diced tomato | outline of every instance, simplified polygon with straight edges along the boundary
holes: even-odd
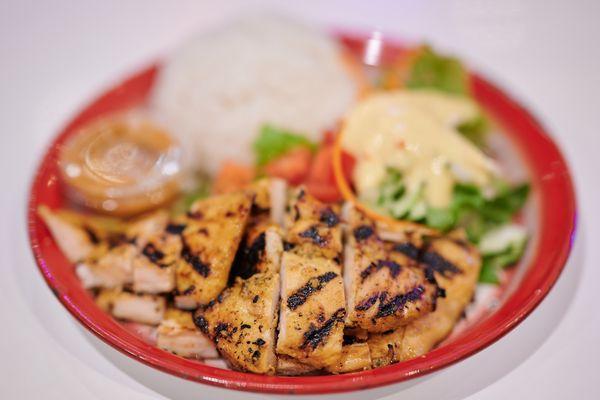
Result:
[[[299,147],[290,151],[267,164],[264,169],[265,172],[268,176],[281,178],[293,185],[297,185],[303,182],[309,173],[312,155],[310,149],[303,147]]]
[[[241,189],[252,182],[255,174],[253,168],[245,165],[241,165],[231,161],[225,161],[222,165],[215,179],[213,186],[213,192],[217,194],[227,193]]]
[[[326,183],[315,181],[307,181],[306,186],[308,192],[313,196],[319,200],[326,203],[330,203],[340,201],[342,198],[341,194],[335,183]]]
[[[306,183],[307,188],[310,193],[321,201],[329,202],[333,202],[341,200],[342,196],[337,186],[334,173],[333,164],[333,144],[329,144],[321,147],[314,160]],[[342,151],[342,169],[347,180],[350,179],[355,162],[353,157]]]
[[[338,133],[336,131],[332,130],[328,130],[324,132],[322,142],[323,145],[330,145],[334,144]]]

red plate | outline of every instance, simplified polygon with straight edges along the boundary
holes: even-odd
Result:
[[[53,208],[62,206],[64,199],[57,182],[58,173],[56,160],[59,147],[83,124],[99,116],[139,105],[146,99],[154,81],[157,68],[151,67],[131,77],[102,95],[82,110],[52,142],[39,167],[31,188],[28,217],[31,247],[40,270],[52,291],[69,312],[87,328],[104,341],[120,351],[150,366],[187,379],[233,389],[277,393],[327,393],[363,389],[402,381],[440,369],[465,358],[490,345],[514,328],[542,301],[559,277],[570,251],[575,230],[576,204],[572,181],[564,158],[545,130],[528,111],[491,83],[476,74],[472,74],[472,83],[475,97],[500,124],[528,168],[536,203],[536,236],[527,265],[523,265],[524,273],[496,311],[465,329],[452,340],[419,358],[374,370],[340,375],[297,377],[264,376],[221,369],[184,359],[156,348],[129,331],[98,308],[76,278],[73,268],[59,250],[36,211],[41,203]],[[363,51],[364,35],[337,35],[353,52]],[[399,46],[387,47],[388,55],[400,50]]]

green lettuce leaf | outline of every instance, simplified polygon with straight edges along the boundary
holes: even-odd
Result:
[[[295,133],[266,124],[262,126],[259,135],[253,143],[253,148],[258,166],[263,166],[294,148],[301,146],[306,147],[314,151],[317,146],[305,137]]]
[[[410,68],[408,78],[406,82],[406,87],[412,89],[434,89],[453,94],[464,95],[469,95],[469,86],[468,75],[466,70],[458,59],[453,57],[445,56],[435,53],[430,47],[426,47],[417,57]]]

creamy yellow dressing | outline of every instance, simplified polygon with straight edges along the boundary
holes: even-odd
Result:
[[[375,191],[385,176],[387,167],[395,167],[402,173],[408,192],[413,193],[423,190],[425,201],[432,207],[447,207],[451,200],[453,186],[456,181],[470,182],[482,187],[488,185],[497,171],[495,163],[457,131],[456,127],[461,123],[476,118],[480,112],[477,105],[468,98],[428,90],[412,91],[398,90],[373,94],[362,101],[347,116],[343,130],[342,147],[356,158],[357,162],[353,178],[359,196]]]

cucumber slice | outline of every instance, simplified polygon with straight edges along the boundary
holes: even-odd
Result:
[[[522,249],[526,243],[528,235],[524,227],[516,224],[506,224],[492,230],[483,235],[478,246],[480,251],[483,256],[489,256],[507,252],[508,250],[517,248]]]

